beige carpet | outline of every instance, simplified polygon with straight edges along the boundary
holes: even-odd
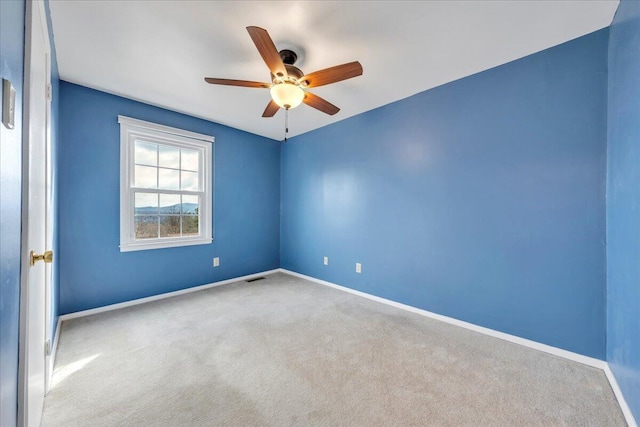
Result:
[[[275,274],[262,281],[233,284],[134,307],[63,322],[52,388],[46,399],[42,426],[410,426],[523,426],[527,425],[622,426],[626,425],[603,371],[427,318],[283,274]]]

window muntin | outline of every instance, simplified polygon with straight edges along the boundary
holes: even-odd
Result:
[[[208,243],[212,242],[211,223],[211,147],[212,137],[192,133],[119,116],[121,127],[121,251],[125,251]]]

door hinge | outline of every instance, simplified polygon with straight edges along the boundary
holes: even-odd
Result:
[[[50,356],[51,354],[51,342],[52,341],[48,340],[45,343],[45,354],[46,356]]]
[[[53,100],[52,99],[52,86],[49,82],[46,87],[46,99],[49,101]]]

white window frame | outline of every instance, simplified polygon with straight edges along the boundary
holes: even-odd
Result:
[[[124,252],[195,245],[209,244],[213,241],[212,228],[212,195],[213,191],[212,170],[212,148],[214,137],[148,122],[119,115],[118,120],[120,127],[120,250]],[[200,159],[201,175],[201,201],[199,207],[199,224],[200,234],[196,236],[172,237],[163,237],[135,240],[135,210],[134,197],[135,191],[148,191],[171,194],[184,194],[184,191],[174,191],[134,188],[133,183],[135,162],[134,151],[136,140],[142,140],[153,143],[197,150],[201,153]]]

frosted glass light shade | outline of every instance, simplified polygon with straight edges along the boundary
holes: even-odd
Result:
[[[288,109],[297,107],[302,101],[304,97],[304,91],[299,87],[294,84],[285,82],[274,85],[270,90],[273,101],[282,108]]]

